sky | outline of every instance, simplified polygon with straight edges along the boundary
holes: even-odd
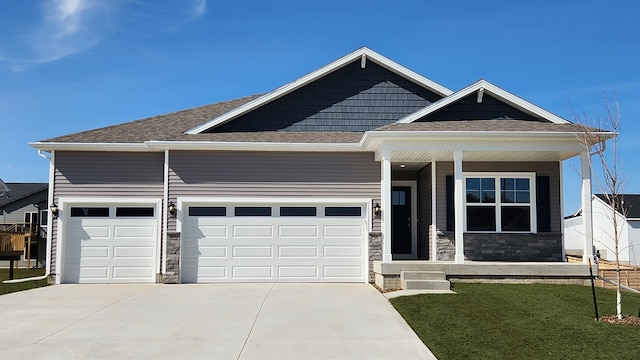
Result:
[[[438,83],[456,91],[482,78],[572,122],[574,112],[588,118],[603,116],[604,94],[620,107],[622,128],[618,140],[618,159],[622,178],[628,179],[624,192],[640,193],[640,2],[633,0],[506,1],[358,0],[289,1],[135,0],[56,0],[28,1],[0,1],[0,178],[7,182],[48,182],[48,163],[27,143],[202,105],[267,92],[323,66],[359,48],[365,46]],[[564,212],[569,215],[580,208],[579,162],[575,159],[564,162]]]

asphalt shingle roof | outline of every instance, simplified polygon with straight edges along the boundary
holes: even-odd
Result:
[[[206,105],[194,108],[166,114],[151,117],[97,129],[62,136],[48,139],[42,142],[112,143],[139,143],[150,140],[160,140],[169,139],[209,120],[245,104],[262,95],[254,95],[248,97]]]
[[[631,218],[640,219],[640,194],[623,194],[621,195],[617,195],[622,197],[622,207],[615,210],[623,214],[622,208],[626,213],[626,217]],[[594,194],[603,201],[608,204],[608,200],[604,194]]]
[[[375,129],[375,131],[502,131],[525,132],[581,132],[581,126],[573,123],[563,124],[559,124],[548,122],[502,119],[500,120],[466,120],[444,121],[412,122],[414,123],[393,123]]]
[[[48,183],[5,183],[10,190],[6,195],[0,197],[0,207],[6,205],[24,198],[34,194],[41,191],[48,189]]]

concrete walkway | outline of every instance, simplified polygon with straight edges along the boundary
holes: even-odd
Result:
[[[283,359],[436,359],[383,296],[368,284],[267,284],[135,285],[58,285],[0,296],[0,359]]]

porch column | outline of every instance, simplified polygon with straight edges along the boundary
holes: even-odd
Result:
[[[583,263],[587,265],[589,259],[593,258],[593,237],[592,214],[592,203],[591,170],[590,155],[588,151],[584,151],[580,155],[582,186],[581,198],[582,202],[583,234],[584,233]]]
[[[387,263],[392,261],[391,238],[391,177],[391,152],[388,150],[383,150],[381,158],[381,220],[382,242],[382,261]]]
[[[464,264],[464,259],[463,218],[464,214],[463,203],[463,180],[462,167],[463,151],[454,151],[454,206],[455,214],[454,225],[455,247],[456,251],[455,258],[455,264]]]

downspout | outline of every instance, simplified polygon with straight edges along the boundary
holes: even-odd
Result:
[[[13,283],[20,283],[30,281],[36,281],[45,279],[49,277],[50,273],[50,260],[51,256],[50,252],[52,237],[52,231],[47,231],[47,255],[45,261],[45,274],[41,276],[20,279],[8,280],[3,281],[2,283],[10,284]],[[51,156],[47,156],[42,150],[38,150],[38,155],[43,158],[50,162],[50,174],[48,194],[48,201],[53,201],[53,152]],[[53,216],[49,210],[48,213],[48,225],[49,223],[52,229],[53,226]]]

